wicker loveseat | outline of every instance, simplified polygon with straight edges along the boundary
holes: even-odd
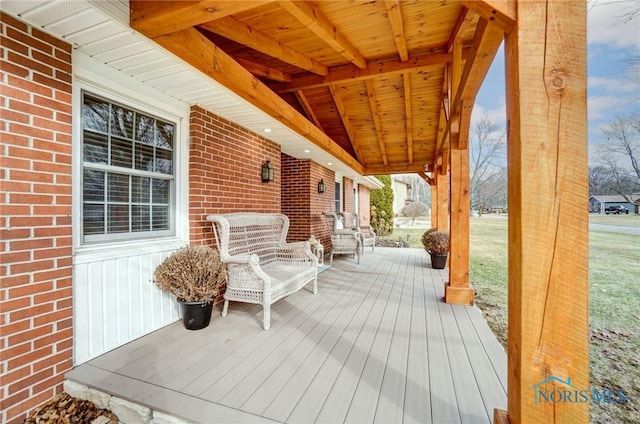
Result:
[[[283,214],[253,213],[233,213],[222,215],[210,215],[206,219],[213,223],[214,232],[219,249],[221,261],[227,265],[228,280],[224,298],[222,316],[227,316],[229,301],[236,301],[261,304],[263,308],[263,326],[265,330],[270,328],[270,314],[271,304],[284,297],[299,290],[309,282],[313,283],[312,293],[317,293],[317,257],[311,252],[309,242],[285,243],[290,220]]]

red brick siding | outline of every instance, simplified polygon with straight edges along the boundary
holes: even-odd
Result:
[[[0,423],[21,423],[29,412],[61,391],[64,374],[72,367],[72,312],[71,265],[72,245],[71,210],[71,46],[3,13],[0,17],[0,32],[2,39],[0,52],[1,68],[0,90],[1,138],[0,160],[2,164],[0,183],[3,202],[0,214],[0,279],[0,368],[2,375],[0,394]]]
[[[370,226],[370,190],[367,186],[358,185],[358,218],[360,226]]]
[[[300,160],[284,154],[281,155],[282,173],[282,181],[281,185],[282,191],[282,213],[288,216],[290,221],[290,226],[288,234],[287,241],[297,241],[308,240],[311,234],[311,197],[317,195],[317,187],[314,192],[313,188],[317,186],[317,182],[314,184],[311,180],[311,176],[310,172],[311,164],[310,160]]]
[[[311,223],[310,234],[314,235],[324,246],[325,253],[329,252],[331,245],[330,234],[322,212],[333,212],[335,209],[335,172],[312,161],[310,170],[312,190],[315,194],[311,197],[311,204],[310,211]],[[321,179],[325,181],[326,192],[320,195],[317,191],[317,184]]]
[[[200,107],[193,106],[190,115],[189,170],[189,205],[190,239],[191,243],[214,244],[211,225],[206,219],[209,214],[247,211],[258,212],[281,212],[280,181],[281,170],[280,146],[232,122],[218,116]],[[270,160],[275,169],[275,180],[268,183],[261,182],[261,167],[265,160]]]
[[[343,190],[342,197],[343,195],[342,211],[355,213],[354,188],[353,180],[343,177],[342,190]]]

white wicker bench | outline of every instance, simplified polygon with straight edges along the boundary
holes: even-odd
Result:
[[[289,218],[282,214],[252,213],[233,213],[222,215],[209,215],[207,220],[212,222],[222,262],[227,265],[228,279],[225,295],[222,316],[227,316],[229,301],[236,301],[261,304],[263,308],[263,326],[265,330],[270,328],[270,314],[271,304],[288,295],[297,291],[308,283],[313,282],[313,294],[317,293],[317,257],[311,252],[309,242],[285,243],[289,225]]]

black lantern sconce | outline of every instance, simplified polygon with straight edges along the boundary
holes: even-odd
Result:
[[[324,181],[321,179],[318,183],[318,193],[322,194],[323,193],[327,190],[326,189]]]
[[[269,160],[265,160],[267,161],[262,165],[261,170],[261,176],[262,182],[269,182],[274,180],[274,177],[275,171]]]

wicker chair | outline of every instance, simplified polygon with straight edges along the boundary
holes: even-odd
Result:
[[[376,235],[374,231],[368,226],[360,226],[359,224],[358,215],[350,212],[341,212],[343,219],[343,223],[352,223],[350,228],[356,231],[361,242],[361,254],[364,254],[364,248],[368,246],[372,246],[372,253],[375,249],[376,239]]]
[[[261,304],[263,308],[263,326],[265,330],[270,329],[270,311],[272,303],[300,289],[308,283],[313,282],[312,292],[317,294],[317,257],[311,252],[309,242],[285,243],[290,220],[283,214],[251,213],[233,213],[224,215],[210,215],[206,219],[213,223],[214,232],[220,255],[221,261],[227,265],[227,286],[224,295],[223,317],[227,315],[229,301],[236,301]]]
[[[332,247],[330,257],[330,262],[332,264],[333,256],[339,254],[345,254],[354,255],[359,265],[359,253],[361,249],[361,243],[360,239],[355,231],[349,228],[338,228],[338,224],[339,220],[336,214],[325,212],[324,214],[326,223],[329,229],[331,236]]]

